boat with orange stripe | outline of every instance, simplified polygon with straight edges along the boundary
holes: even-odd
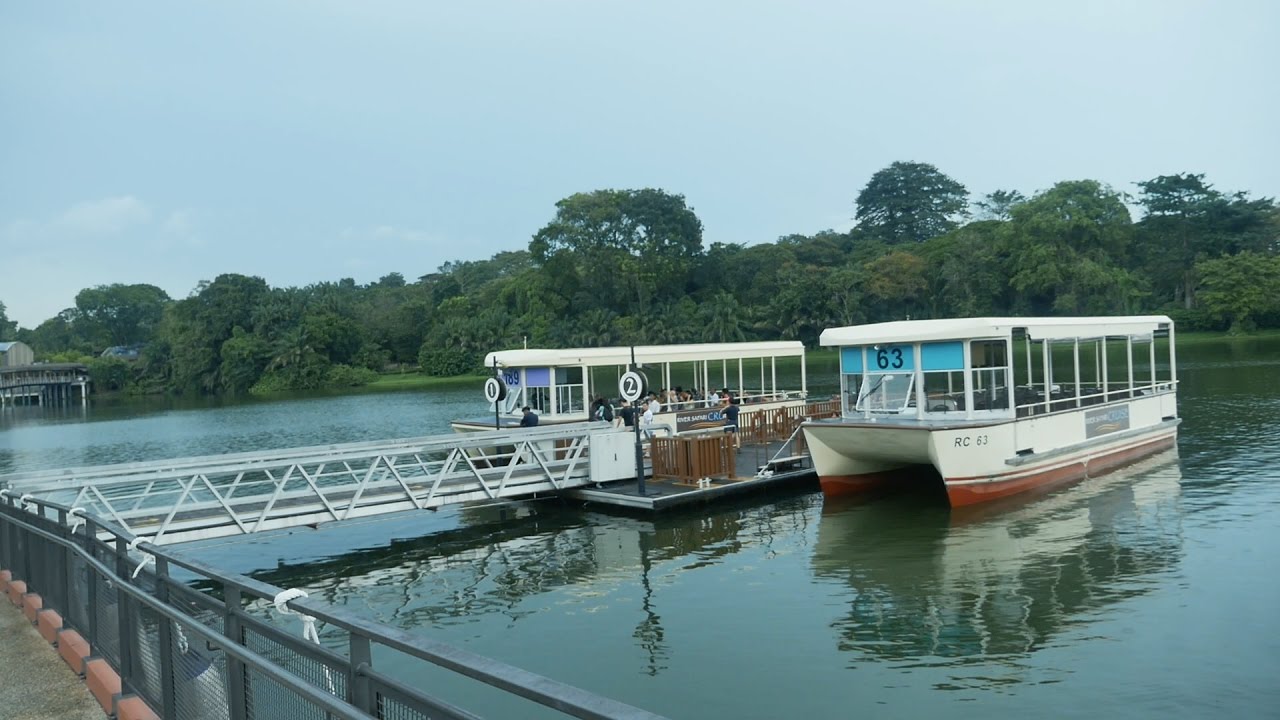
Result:
[[[1179,425],[1174,324],[1167,316],[980,318],[904,321],[825,329],[820,344],[840,349],[841,417],[804,423],[803,430],[824,494],[832,496],[858,493],[902,483],[931,469],[940,475],[952,506],[969,505],[1096,475],[1174,446]]]

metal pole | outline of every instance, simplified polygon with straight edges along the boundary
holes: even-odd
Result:
[[[367,636],[351,631],[349,637],[349,679],[348,684],[353,705],[369,714],[376,714],[377,710],[370,681],[366,674],[372,667],[371,642]]]
[[[643,451],[640,426],[642,421],[643,414],[639,412],[639,405],[633,407],[633,425],[635,436],[635,451],[637,490],[638,496],[645,496],[646,492],[643,461]],[[631,355],[631,363],[628,369],[633,371],[637,369],[635,357],[634,344],[630,347]],[[645,399],[642,394],[641,400]]]
[[[159,651],[161,694],[161,715],[165,717],[176,717],[180,714],[177,705],[174,675],[173,638],[173,623],[167,618],[159,616]],[[155,595],[162,603],[169,604],[169,577],[168,560],[163,556],[157,556],[155,569],[157,585]]]
[[[246,670],[244,662],[228,654],[226,658],[227,662],[228,713],[231,720],[244,720],[249,717],[248,694],[248,684],[246,678]],[[224,633],[234,645],[244,646],[244,633],[242,625],[243,603],[240,589],[223,582],[224,609]]]
[[[500,407],[502,400],[500,397],[499,399],[494,401],[495,423],[495,430],[501,430],[500,417]],[[495,372],[495,377],[497,376],[498,364],[496,357],[494,359],[493,368]],[[501,380],[499,381],[505,384],[505,380]]]

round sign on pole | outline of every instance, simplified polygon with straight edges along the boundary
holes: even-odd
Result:
[[[647,389],[647,380],[643,374],[637,371],[627,371],[619,378],[619,393],[622,399],[630,402],[634,402],[643,396]]]
[[[487,401],[492,403],[504,400],[506,396],[506,384],[494,376],[486,380],[484,386],[484,394]]]

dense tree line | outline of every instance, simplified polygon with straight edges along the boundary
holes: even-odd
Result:
[[[501,252],[487,260],[450,262],[410,283],[397,272],[363,287],[348,279],[297,288],[272,288],[261,278],[230,274],[202,283],[185,299],[173,300],[151,285],[112,285],[85,289],[74,306],[32,329],[16,331],[45,360],[97,355],[108,346],[139,346],[138,361],[96,360],[98,383],[150,391],[209,393],[302,389],[362,383],[389,367],[419,367],[428,374],[449,375],[474,371],[487,350],[520,346],[589,346],[798,338],[812,345],[824,327],[890,320],[947,316],[1169,313],[1186,329],[1247,331],[1280,325],[1280,213],[1272,199],[1218,191],[1199,174],[1178,174],[1139,182],[1133,197],[1093,180],[1064,181],[1029,197],[1008,189],[972,199],[964,186],[928,164],[898,162],[876,173],[856,197],[856,226],[849,231],[787,236],[772,243],[703,245],[701,221],[683,197],[658,190],[599,190],[562,199],[549,223],[534,234],[527,249]],[[0,333],[14,332],[0,304]],[[1135,223],[1129,204],[1143,211]]]

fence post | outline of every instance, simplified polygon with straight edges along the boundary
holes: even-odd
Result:
[[[87,587],[87,599],[86,612],[88,624],[87,630],[89,634],[88,641],[91,647],[96,647],[100,640],[98,632],[98,584],[101,579],[97,577],[95,570],[86,565]],[[84,543],[86,552],[91,558],[100,559],[95,545],[97,536],[97,523],[91,518],[86,518],[85,530],[86,534]]]
[[[116,594],[119,632],[120,671],[123,692],[136,691],[135,674],[136,645],[137,640],[134,628],[133,616],[135,604],[127,593],[117,588]],[[122,537],[116,536],[116,582],[121,585],[127,582],[132,571],[129,567],[128,544]]]
[[[55,557],[61,558],[61,562],[56,565],[57,569],[53,571],[56,576],[59,598],[57,597],[55,606],[58,612],[65,616],[69,615],[71,602],[71,579],[70,570],[72,563],[72,554],[69,546],[59,546],[55,551]],[[58,510],[58,520],[61,534],[69,545],[72,541],[72,535],[67,524],[67,510]]]
[[[245,678],[245,668],[241,661],[227,654],[228,709],[230,720],[245,720],[248,716],[247,688]],[[224,611],[224,633],[235,645],[245,645],[240,616],[243,607],[240,589],[223,583]]]
[[[353,630],[349,632],[350,662],[350,671],[349,686],[351,694],[352,702],[356,707],[372,715],[376,715],[375,699],[372,692],[369,679],[363,672],[372,667],[371,644],[369,638]]]
[[[160,615],[159,626],[161,701],[162,707],[160,713],[162,717],[178,717],[174,676],[173,639],[172,620]],[[167,558],[156,556],[156,597],[166,605],[169,605],[169,575]]]

